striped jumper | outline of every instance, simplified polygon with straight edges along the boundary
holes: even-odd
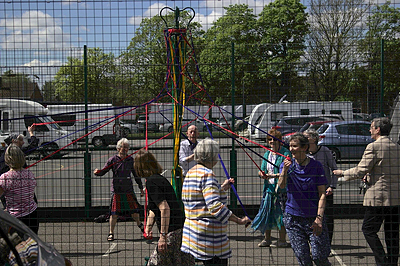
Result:
[[[228,220],[232,213],[226,206],[227,196],[216,179],[212,170],[199,164],[188,171],[185,178],[182,191],[182,199],[185,211],[185,220],[183,232],[183,236],[181,250],[192,255],[199,260],[208,260],[216,256],[222,259],[226,259],[231,257],[231,252],[229,240],[227,236],[227,228]]]

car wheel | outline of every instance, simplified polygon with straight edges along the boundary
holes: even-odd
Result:
[[[168,133],[174,132],[173,131],[173,126],[172,125],[168,127]]]
[[[48,156],[59,149],[59,147],[56,143],[52,142],[53,143],[46,143],[42,144],[42,147],[40,148],[40,152],[43,157],[44,158]],[[61,158],[62,156],[59,152],[57,153],[48,158]]]
[[[335,161],[338,161],[340,158],[340,154],[339,150],[335,148],[331,148],[332,155]]]
[[[124,128],[126,127],[122,128],[122,133],[123,137],[126,137],[124,138],[129,137],[127,136],[131,133],[129,128]]]
[[[92,145],[97,148],[105,146],[105,142],[104,142],[103,138],[99,137],[94,137],[92,141]]]

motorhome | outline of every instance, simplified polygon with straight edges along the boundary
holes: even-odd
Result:
[[[352,102],[346,101],[334,102],[336,101],[323,101],[319,102],[315,101],[301,102],[284,102],[275,104],[265,103],[257,105],[252,112],[249,119],[248,131],[251,139],[265,139],[267,133],[275,124],[279,120],[286,116],[316,115],[326,115],[330,114],[335,115],[341,115],[344,120],[351,120],[353,116],[352,106]]]
[[[400,146],[400,93],[399,93],[394,102],[394,108],[391,113],[390,118],[391,116],[391,121],[393,125],[390,134],[389,138],[390,137],[392,141],[398,143]]]
[[[30,100],[8,99],[0,99],[0,115],[1,119],[0,128],[2,132],[12,134],[22,134],[27,137],[27,128],[33,124],[37,124],[35,130],[35,135],[39,140],[39,149],[43,155],[47,155],[48,153],[66,146],[73,141],[67,136],[67,132],[60,127],[52,118],[48,116],[48,109],[39,103]],[[56,155],[62,155],[67,153],[67,150],[62,150]]]
[[[112,106],[112,104],[88,104],[87,121],[88,126],[87,130],[90,134],[88,135],[89,143],[96,147],[106,146],[112,144],[116,141],[115,130],[115,118],[119,111]],[[85,104],[50,104],[46,106],[49,109],[50,115],[62,128],[66,130],[72,139],[79,139],[79,143],[85,141],[85,138],[81,138],[86,134],[86,119]]]

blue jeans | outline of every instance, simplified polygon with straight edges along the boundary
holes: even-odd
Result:
[[[298,261],[300,266],[313,266],[313,260],[316,265],[321,266],[331,265],[328,259],[331,250],[327,227],[325,221],[323,221],[323,229],[321,235],[317,236],[313,235],[313,231],[311,227],[316,218],[307,218],[291,215],[285,212],[284,217],[284,222],[286,230],[288,236],[293,250]],[[311,248],[311,255],[310,252],[310,246]]]

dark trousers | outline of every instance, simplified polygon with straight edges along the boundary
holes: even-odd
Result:
[[[332,241],[334,228],[334,208],[333,193],[332,195],[326,196],[326,202],[324,214],[324,218],[328,229],[328,233],[330,242],[331,245]]]
[[[367,242],[372,250],[375,257],[376,264],[380,266],[382,265],[389,266],[397,266],[399,251],[399,206],[392,206],[374,207],[368,206],[366,210],[362,227],[363,234]],[[386,254],[381,242],[377,234],[379,231],[382,223],[384,223],[384,228],[385,240],[387,248],[387,252]]]
[[[36,208],[36,210],[30,214],[26,216],[20,217],[18,219],[28,226],[35,234],[38,234],[39,226],[38,216],[38,212]]]
[[[204,262],[202,263],[206,266],[223,266],[228,265],[228,259],[222,259],[218,257],[214,256],[213,259],[209,260],[202,261]]]

